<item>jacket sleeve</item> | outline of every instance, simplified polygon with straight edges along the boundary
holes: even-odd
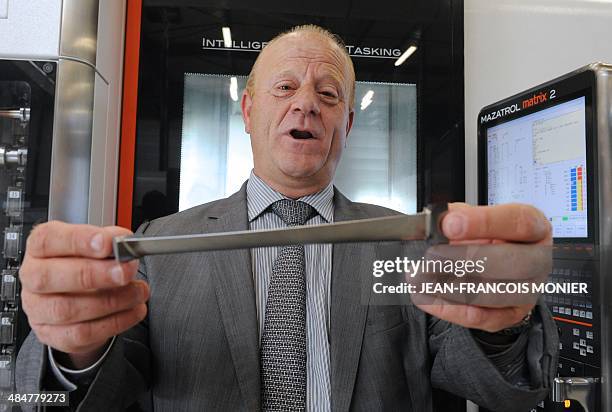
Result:
[[[514,384],[499,370],[477,342],[470,330],[432,317],[429,318],[429,346],[433,361],[431,375],[432,385],[471,400],[481,406],[494,411],[522,411],[529,410],[548,395],[557,367],[559,342],[556,326],[546,306],[541,302],[534,308],[532,325],[526,333],[528,340],[520,356],[526,364],[523,369],[528,371],[529,385]]]

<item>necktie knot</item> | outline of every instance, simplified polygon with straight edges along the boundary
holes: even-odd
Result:
[[[314,216],[316,212],[314,208],[305,202],[288,199],[282,199],[272,204],[271,207],[272,211],[277,215],[289,226],[304,225],[307,220]]]

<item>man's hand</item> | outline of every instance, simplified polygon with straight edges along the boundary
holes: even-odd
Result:
[[[125,331],[145,318],[147,311],[146,302],[149,296],[149,288],[146,282],[134,279],[138,266],[137,261],[119,264],[113,259],[105,259],[112,252],[112,237],[122,235],[129,235],[131,231],[118,227],[98,227],[87,225],[75,225],[54,221],[36,226],[28,238],[25,257],[20,270],[20,278],[22,286],[21,298],[30,326],[40,341],[59,351],[68,353],[73,367],[81,368],[93,363],[111,337]]]
[[[550,224],[542,212],[531,206],[520,204],[513,204],[494,206],[471,206],[461,203],[449,204],[449,211],[442,221],[442,229],[445,235],[449,240],[451,245],[517,243],[547,246],[552,244],[552,233]],[[472,305],[446,301],[441,297],[436,297],[431,299],[413,299],[418,307],[424,311],[441,319],[469,328],[495,332],[517,324],[526,316],[533,307],[533,303],[510,306],[490,305]],[[418,302],[422,300],[428,303]]]

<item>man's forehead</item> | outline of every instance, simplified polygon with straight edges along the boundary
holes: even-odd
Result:
[[[332,70],[332,66],[346,76],[348,65],[340,50],[338,45],[334,43],[329,39],[317,33],[299,33],[291,33],[278,39],[264,49],[260,58],[259,65],[268,68],[275,68],[284,67],[289,61],[320,62]]]

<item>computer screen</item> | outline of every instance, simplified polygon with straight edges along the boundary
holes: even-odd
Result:
[[[530,204],[542,210],[551,222],[555,238],[588,238],[586,147],[586,98],[582,96],[491,127],[486,129],[487,155],[487,201],[489,205],[517,202]]]

